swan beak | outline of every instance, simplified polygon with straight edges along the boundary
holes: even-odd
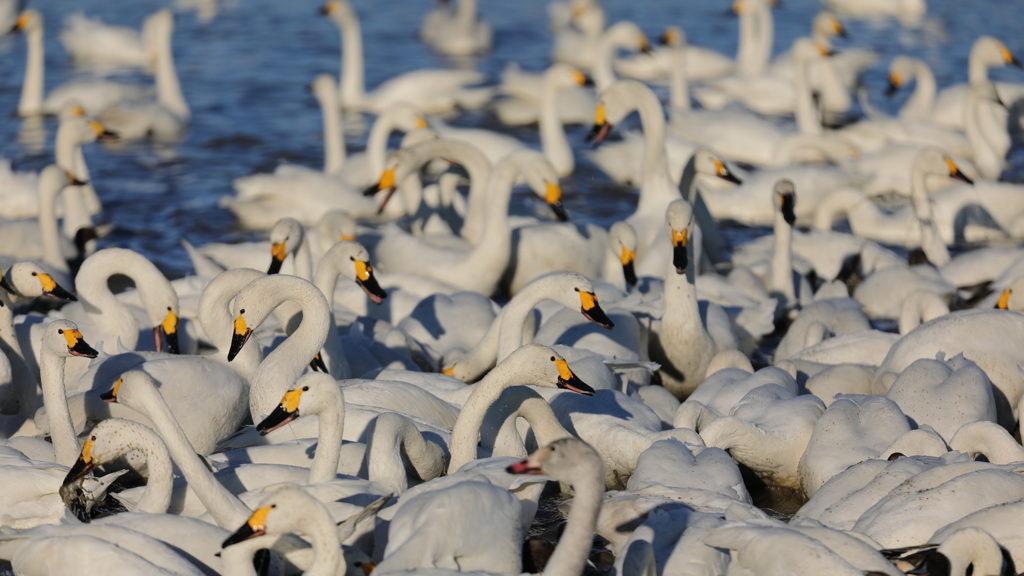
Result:
[[[621,254],[620,258],[623,268],[624,275],[626,283],[630,286],[635,286],[638,280],[635,272],[635,268],[634,264],[635,260],[635,251],[628,250],[624,245],[621,249]]]
[[[319,14],[322,16],[327,16],[331,14],[338,7],[339,3],[335,1],[330,1],[323,5],[319,10]]]
[[[677,274],[684,274],[688,266],[688,254],[687,250],[688,244],[688,229],[683,229],[680,233],[673,229],[671,230],[673,250],[673,263]]]
[[[243,525],[233,534],[222,542],[222,548],[260,536],[264,535],[266,531],[265,523],[267,515],[273,506],[268,506],[257,509]]]
[[[547,448],[543,448],[538,450],[521,461],[513,464],[507,467],[506,472],[513,474],[538,475],[543,474],[542,468],[543,458],[551,451]]]
[[[563,222],[568,221],[568,216],[561,201],[561,190],[559,184],[555,183],[546,183],[545,201],[552,209],[558,220]]]
[[[395,187],[396,179],[395,168],[387,168],[382,174],[378,182],[368,187],[363,191],[363,195],[368,197],[373,195],[382,190],[386,190]]]
[[[587,142],[593,142],[594,147],[599,146],[612,128],[612,124],[607,121],[606,114],[605,104],[601,101],[596,108],[594,125],[586,137]]]
[[[596,295],[592,292],[583,291],[576,288],[577,293],[578,291],[581,304],[581,312],[586,318],[604,328],[609,329],[613,328],[614,324],[601,308],[598,302]]]
[[[230,363],[237,355],[251,336],[253,331],[247,328],[244,317],[240,314],[234,322],[234,331],[230,347],[228,352],[227,359]]]
[[[285,243],[275,243],[277,244],[272,244],[271,249],[272,260],[267,273],[269,275],[278,274],[287,255],[287,248]]]
[[[163,340],[161,334],[167,339],[168,351],[172,354],[180,354],[180,350],[178,336],[177,332],[178,318],[171,308],[168,306],[168,312],[165,318],[161,324],[153,329],[155,342],[157,351],[162,351],[162,346]]]
[[[18,32],[23,31],[28,24],[31,16],[27,13],[22,13],[18,18],[14,26],[12,27],[11,32]]]
[[[17,294],[17,293],[8,281],[8,276],[4,275],[2,271],[0,271],[0,287],[6,291],[12,294]]]
[[[1009,299],[1012,293],[1012,289],[1006,289],[1001,295],[995,307],[997,309],[1004,310],[1008,310],[1008,305]]]
[[[108,141],[117,140],[119,137],[117,133],[108,130],[100,123],[96,121],[90,121],[89,124],[95,133],[99,141]]]
[[[550,358],[555,364],[559,374],[556,384],[557,388],[570,391],[589,396],[594,394],[594,389],[581,380],[573,373],[564,359],[553,356]]]
[[[953,160],[947,157],[945,160],[949,171],[949,175],[951,179],[959,180],[969,184],[973,185],[974,181],[962,173]]]
[[[846,30],[838,20],[833,20],[832,23],[833,32],[840,37],[845,39],[849,38],[848,34]]]
[[[579,86],[593,86],[594,84],[592,79],[584,74],[578,70],[573,70],[572,74],[574,79]]]
[[[713,161],[716,171],[716,175],[721,179],[739,185],[743,182],[738,178],[726,167],[724,163],[716,159]]]
[[[454,378],[454,374],[455,364],[451,365],[442,369],[441,373],[447,376],[452,377]]]
[[[75,186],[83,186],[88,185],[88,181],[84,181],[80,180],[71,172],[67,170],[66,174],[68,182],[68,185]]]
[[[315,371],[323,372],[325,374],[330,374],[324,362],[320,353],[317,353],[310,362],[310,368]]]
[[[1024,67],[1021,62],[1021,61],[1016,58],[1005,46],[1001,46],[1000,49],[1004,60],[1006,64],[1014,66],[1020,68]]]
[[[86,343],[80,331],[76,330],[58,330],[65,338],[67,342],[68,351],[72,356],[76,356],[90,358],[97,358],[98,352]]]
[[[79,457],[62,482],[62,486],[67,486],[87,474],[96,465],[95,460],[91,457],[91,452],[93,444],[93,439],[91,438],[85,441]]]
[[[642,35],[640,39],[639,46],[639,51],[644,54],[651,54],[652,50],[649,41],[645,35]]]
[[[369,262],[353,259],[355,263],[356,273],[356,282],[373,302],[378,305],[382,303],[383,299],[387,298],[387,294],[380,286],[373,274],[373,269]]]
[[[123,381],[120,377],[114,384],[111,390],[100,395],[100,399],[106,402],[113,403],[117,403],[117,395],[119,391],[119,388]]]
[[[787,224],[793,226],[796,220],[795,211],[795,195],[791,193],[780,194],[781,211]]]
[[[303,390],[302,388],[286,392],[283,397],[281,403],[265,418],[255,427],[262,436],[287,424],[300,416],[298,407]]]
[[[40,283],[44,296],[51,297],[57,299],[71,301],[77,301],[77,298],[72,294],[57,284],[50,275],[43,273],[33,273]]]
[[[897,74],[891,73],[889,77],[889,81],[885,92],[885,96],[890,98],[896,94],[902,84],[902,78]]]
[[[360,568],[365,576],[370,576],[377,566],[371,562],[356,562],[355,565]]]

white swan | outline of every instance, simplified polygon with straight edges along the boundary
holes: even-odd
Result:
[[[668,273],[665,274],[665,290],[662,301],[664,309],[660,323],[652,326],[651,358],[662,365],[660,373],[663,385],[680,399],[685,398],[704,380],[708,366],[716,355],[738,347],[737,339],[723,311],[715,305],[709,305],[704,314],[700,312],[694,285],[699,249],[691,240],[692,234],[700,234],[690,205],[684,200],[676,200],[669,206],[665,217],[672,241],[673,254]]]
[[[910,25],[919,22],[927,10],[926,0],[827,0],[824,3],[827,8],[841,15],[870,19],[885,16],[895,17],[905,24]]]
[[[282,273],[294,275],[310,281],[313,277],[313,260],[310,238],[302,224],[293,218],[286,217],[279,220],[270,231],[269,241],[228,244],[222,243],[211,243],[194,249],[195,255],[191,254],[194,270],[199,271],[205,265],[197,260],[201,255],[224,269],[246,268],[261,269],[268,268],[268,274]],[[290,254],[292,259],[287,259]]]
[[[171,38],[174,28],[173,13],[168,9],[163,9],[147,19],[146,27],[150,38],[146,41],[152,46],[155,56],[156,76],[155,80],[156,100],[143,103],[132,103],[118,102],[102,111],[98,117],[106,125],[110,126],[124,140],[148,138],[159,140],[173,140],[184,131],[191,116],[191,112],[182,92],[175,67],[171,46]]]
[[[1021,63],[1007,48],[1004,43],[990,36],[980,36],[972,45],[968,58],[968,82],[956,84],[943,89],[937,94],[930,117],[935,122],[954,129],[964,129],[967,125],[965,107],[968,92],[971,86],[987,81],[989,69],[1007,66],[1021,67]],[[1011,92],[1019,98],[1020,84],[999,83],[999,91],[1002,95],[1004,87],[1008,89],[1006,94],[1010,103],[1017,98],[1009,98]]]
[[[476,0],[457,0],[455,8],[447,3],[436,6],[426,15],[420,32],[421,38],[438,53],[450,56],[467,56],[479,54],[490,51],[493,33],[490,24],[477,17]]]
[[[892,60],[889,67],[889,83],[885,94],[890,96],[911,81],[915,82],[914,91],[899,110],[898,116],[902,118],[922,120],[929,120],[933,112],[936,96],[936,79],[930,67],[924,61],[905,55],[899,55]]]
[[[490,89],[473,89],[466,86],[481,82],[485,76],[475,71],[432,69],[419,69],[387,80],[370,93],[365,92],[364,81],[363,43],[359,20],[348,0],[332,0],[323,6],[321,13],[330,18],[338,27],[342,37],[343,48],[341,76],[339,90],[339,102],[344,108],[380,113],[396,102],[407,101],[427,114],[444,113],[457,106],[466,107],[479,107],[490,99]]]
[[[55,165],[49,165],[39,174],[37,199],[39,207],[38,219],[34,220],[0,220],[0,251],[4,256],[24,260],[33,259],[38,260],[68,284],[67,279],[70,272],[67,261],[76,257],[77,249],[60,234],[56,211],[59,199],[66,190],[69,195],[79,193],[68,186],[73,182],[67,171]]]
[[[919,426],[928,425],[949,443],[962,426],[975,422],[996,422],[996,405],[989,379],[978,366],[960,355],[947,361],[924,359],[917,360],[903,371],[888,390],[886,396],[898,404],[905,415]]]
[[[557,181],[547,180],[545,173],[554,174],[547,160],[537,152],[524,150],[506,158],[496,167],[488,180],[488,195],[486,207],[480,206],[485,218],[478,218],[484,226],[478,243],[470,249],[443,248],[407,234],[394,227],[389,229],[377,247],[377,259],[379,267],[389,273],[397,272],[418,274],[451,283],[464,289],[476,291],[486,295],[494,293],[511,257],[512,232],[508,219],[508,206],[515,177],[522,173],[537,195],[546,195],[549,190],[558,190]],[[432,142],[410,149],[410,161],[399,163],[398,174],[402,177],[435,156]],[[470,211],[467,217],[467,227],[479,203],[471,198]]]
[[[37,10],[29,9],[20,14],[15,27],[17,31],[25,32],[28,46],[25,77],[22,86],[21,96],[18,107],[18,114],[22,116],[31,116],[43,114],[58,114],[69,101],[77,100],[90,115],[98,114],[115,103],[127,100],[139,100],[145,97],[142,89],[104,80],[86,80],[70,82],[52,90],[48,97],[44,97],[44,38],[43,17]]]
[[[65,17],[60,39],[65,50],[78,65],[102,68],[127,66],[145,68],[151,67],[152,61],[152,46],[150,38],[149,18],[145,18],[140,31],[128,27],[106,24],[98,18],[89,18],[81,12],[76,12]]]

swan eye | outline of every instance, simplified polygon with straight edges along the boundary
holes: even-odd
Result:
[[[242,314],[246,313],[245,312],[245,309],[240,309],[239,313]]]
[[[58,334],[63,334],[63,330],[62,329],[58,329]]]
[[[168,306],[167,309],[168,311],[172,311],[172,307]]]
[[[37,277],[37,273],[36,272],[32,272],[31,275],[35,277],[36,275]]]
[[[308,391],[309,389],[309,387],[307,386],[305,386],[301,389],[304,391]]]
[[[554,356],[551,356],[550,359],[550,361],[554,362],[556,360]]]

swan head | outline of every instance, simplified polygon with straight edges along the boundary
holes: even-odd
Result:
[[[20,262],[15,264],[4,274],[0,274],[0,287],[13,294],[17,294],[29,298],[44,297],[68,301],[78,301],[75,296],[55,282],[52,277],[36,264],[32,262]]]
[[[1007,48],[1004,43],[993,37],[989,36],[981,36],[975,42],[972,47],[969,58],[973,61],[981,61],[985,64],[993,67],[1014,66],[1020,68],[1024,67],[1021,61],[1016,58]]]
[[[957,530],[951,534],[935,549],[927,552],[919,565],[906,573],[914,575],[929,574],[965,574],[972,565],[976,572],[982,569],[985,573],[1002,575],[1016,573],[1012,555],[1003,547],[986,531],[978,527],[968,526]]]
[[[641,83],[633,80],[618,80],[602,92],[595,113],[594,125],[586,137],[587,142],[592,142],[595,147],[601,143],[614,126],[620,123],[631,113],[637,109],[639,99],[644,97],[656,100],[657,98],[649,88]]]
[[[64,358],[75,357],[96,358],[99,353],[87,343],[75,323],[67,320],[56,320],[46,325],[43,340],[44,349]]]
[[[1002,292],[995,306],[996,309],[1018,311],[1024,311],[1024,275],[1014,280],[1007,289]]]
[[[58,117],[60,122],[74,118],[84,117],[86,115],[84,107],[78,98],[69,98],[62,107]]]
[[[333,522],[327,508],[317,500],[298,488],[289,486],[271,492],[259,505],[242,526],[221,543],[223,548],[267,534],[283,534],[293,532],[304,532],[310,521],[325,524],[333,527]]]
[[[561,201],[562,195],[557,172],[545,155],[533,150],[521,150],[508,156],[507,161],[517,164],[519,172],[536,195],[548,204],[559,221],[568,221],[568,216]]]
[[[648,39],[639,26],[632,22],[626,21],[621,21],[607,28],[604,35],[604,41],[613,49],[621,48],[627,50],[636,50],[646,54],[651,52],[650,44]]]
[[[309,90],[323,106],[324,103],[337,103],[337,98],[336,89],[337,85],[331,75],[325,73],[317,76],[308,87]]]
[[[593,85],[593,81],[577,69],[565,64],[557,63],[548,68],[544,74],[544,80],[545,84],[552,85],[559,89],[573,88],[579,86],[586,86]]]
[[[680,199],[672,202],[667,209],[666,220],[671,236],[673,251],[673,265],[677,274],[685,274],[688,264],[688,250],[690,234],[695,225],[692,207],[686,200]]]
[[[795,186],[791,180],[786,179],[782,179],[777,182],[773,188],[772,196],[773,204],[776,210],[781,213],[785,221],[789,226],[793,226],[796,220],[795,209],[796,199]]]
[[[681,48],[686,46],[687,40],[685,33],[679,26],[669,26],[664,31],[660,37],[659,40],[661,44],[674,48]]]
[[[321,6],[319,10],[320,15],[328,18],[340,26],[345,23],[358,21],[355,11],[350,2],[346,0],[330,0]]]
[[[624,221],[613,223],[609,231],[608,246],[612,253],[619,258],[622,265],[625,279],[628,285],[635,286],[637,282],[634,266],[638,241],[635,229],[628,223]]]
[[[355,219],[345,210],[335,209],[337,210],[331,210],[324,214],[316,226],[319,233],[323,234],[323,236],[330,239],[330,243],[342,241],[355,241],[357,232],[357,224]]]
[[[372,196],[381,191],[387,192],[378,208],[378,214],[383,212],[398,186],[405,182],[409,178],[417,176],[419,170],[435,159],[446,160],[451,164],[457,164],[463,150],[467,148],[476,149],[472,145],[459,141],[445,140],[435,131],[429,128],[408,131],[403,138],[399,149],[391,153],[386,160],[383,172],[376,183],[369,186],[363,192],[363,196]],[[442,151],[438,146],[450,149]]]
[[[43,28],[43,21],[41,13],[34,9],[29,9],[22,12],[17,19],[11,31],[12,32],[30,32],[41,31]]]
[[[582,440],[571,437],[557,440],[531,454],[525,459],[508,467],[507,471],[512,474],[546,475],[557,480],[572,484],[583,474],[601,479],[602,484],[605,476],[603,460],[594,448]]]
[[[375,276],[368,252],[360,243],[352,241],[343,241],[335,244],[321,259],[321,266],[328,264],[334,266],[344,277],[357,283],[375,304],[381,304],[388,295],[380,286]]]
[[[847,32],[835,15],[827,11],[822,11],[817,14],[812,23],[812,34],[817,41],[822,44],[829,42],[832,37],[837,36],[844,38],[848,38]]]
[[[890,62],[888,84],[885,94],[890,98],[902,87],[916,74],[918,67],[926,65],[921,61],[912,57],[904,55],[899,55]]]
[[[514,377],[518,379],[520,384],[556,388],[590,396],[594,394],[594,389],[588,385],[575,375],[564,358],[559,354],[549,347],[535,344],[528,344],[519,348],[499,363],[498,367],[491,371],[488,377],[502,367],[506,370],[511,370]]]
[[[792,48],[793,60],[799,64],[805,64],[816,59],[833,55],[834,51],[827,47],[809,38],[799,38],[794,41]]]
[[[342,393],[335,380],[327,374],[319,372],[312,372],[303,376],[290,386],[278,405],[269,415],[256,425],[257,430],[262,436],[287,424],[301,415],[319,414],[321,408],[332,405],[336,406],[343,405]]]
[[[83,444],[80,455],[63,480],[62,486],[68,486],[83,477],[96,467],[112,462],[139,447],[139,437],[146,438],[148,444],[166,449],[159,437],[153,430],[136,422],[119,418],[109,418],[98,423],[93,429],[89,437]]]
[[[272,260],[267,273],[270,275],[279,273],[282,265],[288,254],[295,254],[305,240],[305,229],[295,218],[281,218],[270,231],[271,252]]]
[[[78,144],[88,144],[96,141],[105,142],[117,141],[119,138],[118,134],[110,130],[98,121],[91,120],[84,116],[73,116],[68,121],[73,123],[78,139]]]
[[[917,154],[914,160],[913,167],[914,172],[926,175],[943,176],[947,176],[952,179],[961,181],[973,185],[973,181],[962,172],[954,160],[937,149],[924,149]]]
[[[735,184],[741,184],[742,182],[727,166],[724,162],[713,153],[708,150],[702,148],[694,151],[694,168],[697,173],[714,177],[721,180]]]

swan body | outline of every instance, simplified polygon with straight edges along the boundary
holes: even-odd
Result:
[[[470,56],[490,51],[493,33],[490,24],[478,18],[476,10],[476,0],[459,0],[454,8],[448,5],[437,5],[425,18],[420,33],[422,39],[438,53],[450,56]]]
[[[64,27],[60,34],[61,43],[77,64],[98,67],[119,67],[128,66],[145,68],[151,65],[151,57],[148,23],[144,21],[141,32],[127,27],[105,24],[98,18],[89,18],[79,11],[65,17]]]

